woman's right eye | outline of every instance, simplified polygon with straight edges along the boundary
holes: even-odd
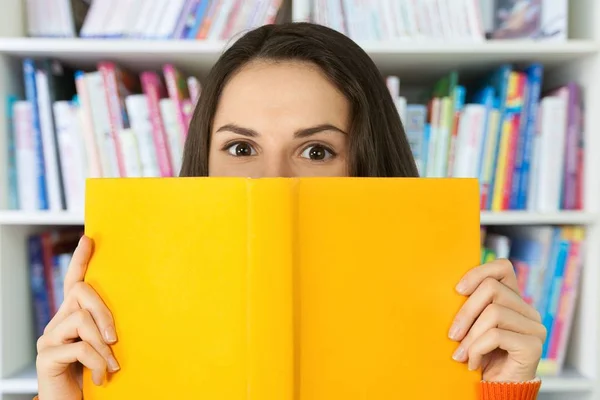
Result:
[[[238,142],[230,145],[226,148],[227,152],[231,155],[237,157],[245,157],[252,156],[256,155],[256,150],[252,146],[252,145],[246,142]]]

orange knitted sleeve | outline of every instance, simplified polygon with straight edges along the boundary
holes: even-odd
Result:
[[[509,383],[489,382],[481,381],[481,400],[533,400],[537,399],[537,395],[541,386],[541,380],[537,379],[532,381],[520,383]]]

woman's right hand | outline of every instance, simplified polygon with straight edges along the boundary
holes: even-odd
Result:
[[[83,281],[93,249],[92,240],[84,236],[80,241],[73,255],[64,283],[64,301],[57,313],[45,329],[37,344],[37,366],[39,398],[43,400],[63,399],[68,400],[78,400],[82,398],[82,365],[92,371],[92,379],[97,386],[103,384],[107,372],[116,372],[119,366],[109,346],[117,341],[113,318],[111,313],[97,293]]]

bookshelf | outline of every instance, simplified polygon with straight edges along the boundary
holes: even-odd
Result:
[[[541,61],[547,70],[546,79],[554,86],[574,79],[582,86],[586,111],[585,210],[576,212],[559,212],[546,214],[523,212],[482,213],[481,222],[488,225],[528,225],[573,224],[586,226],[587,242],[579,302],[569,349],[566,372],[559,377],[543,379],[541,400],[600,400],[600,255],[600,166],[599,162],[600,140],[596,133],[600,128],[600,115],[594,111],[600,107],[600,31],[600,4],[592,0],[575,0],[570,2],[570,41],[563,43],[498,42],[471,43],[411,42],[387,43],[360,43],[384,73],[399,74],[404,81],[422,84],[453,68],[458,68],[465,77],[504,62],[523,63],[529,61]],[[36,390],[35,369],[35,350],[25,242],[26,235],[54,226],[82,225],[83,214],[63,213],[6,211],[6,200],[2,193],[6,185],[6,117],[3,111],[0,115],[0,241],[0,400],[14,400],[29,399]],[[115,41],[68,39],[26,39],[24,3],[20,0],[4,0],[0,21],[0,111],[5,109],[5,95],[19,89],[21,82],[21,60],[23,56],[52,57],[79,67],[90,66],[101,60],[109,59],[136,70],[149,67],[157,67],[167,60],[202,77],[222,52],[228,42],[164,41],[133,40]],[[307,20],[308,0],[295,0],[292,5],[293,20]]]

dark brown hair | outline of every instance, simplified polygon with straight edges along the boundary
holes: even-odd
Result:
[[[258,60],[282,61],[293,60],[313,63],[319,67],[328,78],[349,100],[351,112],[351,125],[349,135],[349,171],[351,176],[362,177],[417,177],[418,173],[399,115],[382,76],[369,56],[353,41],[339,32],[323,26],[307,23],[292,23],[280,25],[267,25],[248,32],[227,49],[214,66],[208,76],[191,122],[184,152],[181,176],[208,176],[208,164],[212,125],[221,92],[228,81],[238,70],[251,61]]]

